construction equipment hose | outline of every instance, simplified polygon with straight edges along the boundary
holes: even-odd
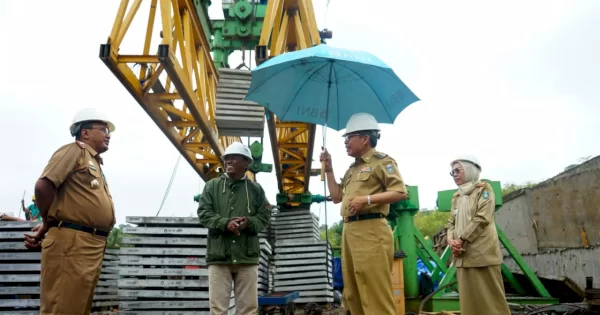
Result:
[[[447,284],[440,286],[435,290],[424,298],[421,302],[419,306],[418,313],[416,314],[421,314],[423,310],[423,308],[425,304],[429,299],[442,290],[450,286],[457,284],[457,281],[454,281]]]

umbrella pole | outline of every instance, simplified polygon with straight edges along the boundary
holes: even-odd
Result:
[[[329,76],[328,87],[327,98],[326,102],[327,108],[326,121],[322,131],[323,146],[326,150],[326,133],[329,109],[329,105],[331,89],[332,80],[333,64],[334,63],[330,62],[329,67]],[[321,162],[321,181],[325,182],[325,164]],[[325,196],[327,191],[325,190]],[[325,184],[325,189],[326,189],[326,185]]]
[[[328,201],[326,200],[324,204],[325,220],[325,229],[326,251],[326,265],[328,265],[329,251],[329,247],[330,245],[328,237],[328,216],[327,207]],[[323,162],[321,165],[321,178],[323,182],[324,194],[322,195],[327,196],[327,184],[325,176],[325,165]],[[326,132],[327,126],[325,125],[322,132],[323,137],[322,138],[323,148],[326,148]],[[329,284],[331,281],[329,274],[327,271],[327,283]]]
[[[327,125],[325,125],[323,126],[322,135],[322,147],[326,149],[326,133]],[[324,162],[321,162],[321,181],[325,182],[326,177],[325,164]],[[327,192],[328,191],[325,191],[325,196]],[[325,188],[326,190],[326,185]]]

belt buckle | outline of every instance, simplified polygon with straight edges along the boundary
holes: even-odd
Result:
[[[57,226],[58,228],[62,228],[61,227],[63,223],[63,221],[59,221],[58,225]]]
[[[345,216],[343,218],[344,223],[348,223],[349,221],[349,217]]]
[[[92,235],[95,236],[97,231],[97,229],[95,228],[93,228]]]

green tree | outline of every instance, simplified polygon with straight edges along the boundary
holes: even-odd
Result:
[[[450,217],[450,212],[444,212],[433,210],[422,210],[417,213],[414,218],[414,223],[421,233],[425,236],[431,237],[436,234],[445,227]]]
[[[521,184],[516,184],[511,182],[507,183],[504,183],[502,190],[502,196],[505,196],[515,191],[527,188],[531,188],[537,185],[538,184],[532,181],[528,181],[528,182]]]
[[[342,235],[343,225],[343,221],[339,221],[330,226],[327,230],[327,235],[329,239],[329,243],[330,243],[332,247],[337,247],[341,246]],[[321,225],[320,230],[320,237],[321,241],[326,239],[325,229],[325,225]]]
[[[119,249],[123,238],[123,236],[122,228],[130,225],[121,224],[119,227],[113,227],[113,228],[110,232],[107,238],[107,248],[114,249]]]

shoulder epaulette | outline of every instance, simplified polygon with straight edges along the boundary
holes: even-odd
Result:
[[[374,157],[378,157],[376,158],[382,159],[388,157],[388,155],[384,153],[380,152],[376,152],[374,155]]]
[[[486,187],[488,185],[487,182],[483,181],[479,183],[475,186],[479,188]]]

